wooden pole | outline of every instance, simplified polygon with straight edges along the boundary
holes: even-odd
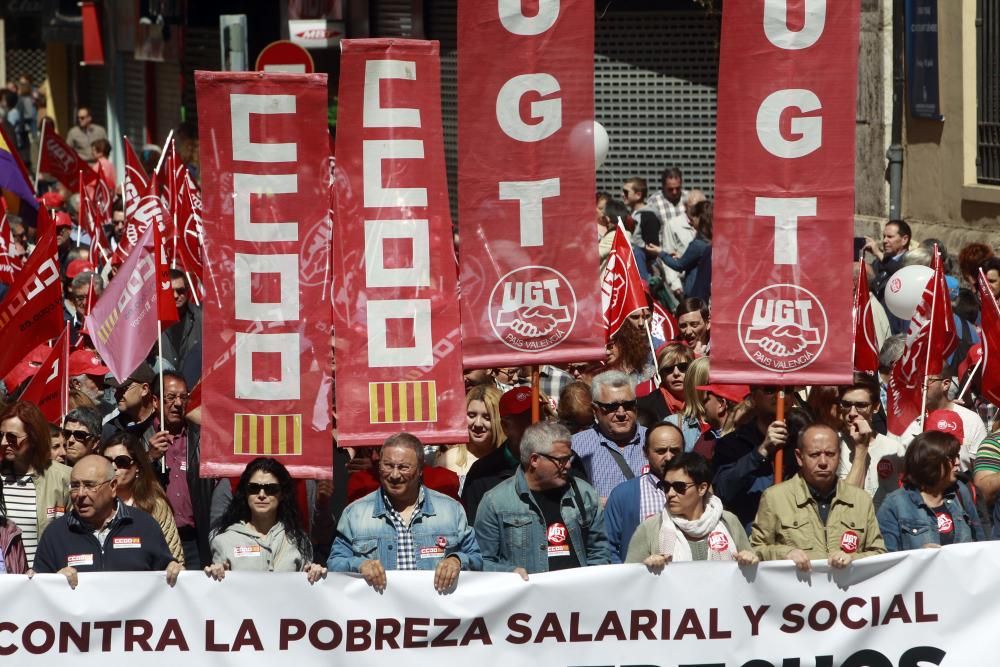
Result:
[[[540,411],[540,371],[538,365],[533,365],[531,377],[531,420],[533,424],[538,422],[541,416]]]
[[[774,464],[774,484],[780,484],[783,480],[784,456],[784,446],[775,449]],[[784,421],[785,415],[785,395],[786,391],[784,386],[780,386],[777,392],[776,415],[776,421]]]
[[[161,430],[165,430],[165,413],[164,384],[163,369],[164,361],[162,353],[162,322],[157,318],[158,340],[158,348],[157,353],[159,364],[159,400],[160,424]],[[160,471],[166,473],[165,456],[160,457]]]

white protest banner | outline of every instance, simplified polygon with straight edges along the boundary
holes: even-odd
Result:
[[[657,576],[640,565],[611,565],[532,576],[527,583],[514,574],[462,573],[454,593],[439,596],[433,589],[432,573],[389,571],[386,591],[379,595],[356,576],[333,574],[311,587],[303,574],[228,573],[220,583],[199,572],[183,573],[173,590],[166,585],[163,573],[81,574],[78,588],[71,591],[62,575],[0,576],[0,657],[17,666],[48,665],[72,656],[74,667],[131,664],[176,667],[179,663],[273,667],[276,659],[290,665],[427,665],[455,667],[503,665],[677,667],[919,667],[992,664],[993,647],[987,642],[995,624],[995,591],[1000,589],[1000,545],[992,542],[885,555],[857,562],[838,572],[816,561],[811,574],[799,574],[788,561],[747,568],[719,562],[673,563]]]

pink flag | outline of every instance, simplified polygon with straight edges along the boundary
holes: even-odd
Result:
[[[135,247],[111,282],[86,319],[86,327],[97,350],[117,380],[121,383],[132,373],[149,353],[157,338],[157,264],[154,250],[153,225],[149,225],[138,241]]]

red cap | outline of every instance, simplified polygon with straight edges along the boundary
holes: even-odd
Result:
[[[978,362],[982,359],[983,353],[983,349],[982,344],[975,344],[970,347],[966,356],[959,364],[958,369],[958,375],[959,379],[964,378],[967,370],[975,367]]]
[[[65,203],[65,199],[59,192],[53,191],[49,191],[40,196],[39,198],[46,207],[52,209],[57,209],[62,207]]]
[[[81,259],[75,259],[69,263],[66,269],[66,277],[71,280],[81,273],[86,271],[93,272],[97,271],[94,265],[87,260]]]
[[[69,214],[63,211],[57,211],[54,216],[55,224],[55,228],[72,228],[73,224]]]
[[[750,393],[750,387],[747,385],[721,384],[709,384],[696,387],[699,390],[709,392],[732,402],[737,403],[742,402]]]
[[[69,373],[71,377],[86,374],[104,376],[110,371],[102,362],[102,360],[96,352],[84,349],[73,351],[69,358]]]
[[[502,417],[522,414],[531,409],[531,387],[519,386],[511,389],[503,394],[499,402],[499,415]],[[541,405],[541,398],[538,403]]]
[[[928,416],[924,428],[924,432],[932,431],[936,431],[952,435],[960,442],[964,442],[964,432],[963,423],[959,414],[952,410],[943,409],[931,412]]]

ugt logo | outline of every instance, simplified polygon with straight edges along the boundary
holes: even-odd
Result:
[[[800,369],[810,364],[819,357],[827,338],[827,318],[822,305],[816,297],[806,289],[790,284],[774,284],[759,290],[750,297],[741,309],[738,326],[740,343],[745,354],[757,365],[768,370],[789,372]]]
[[[566,338],[574,325],[577,313],[577,302],[571,285],[562,274],[548,267],[528,266],[511,271],[500,279],[493,288],[490,298],[490,321],[495,334],[507,346],[520,351],[540,351],[553,347]]]

